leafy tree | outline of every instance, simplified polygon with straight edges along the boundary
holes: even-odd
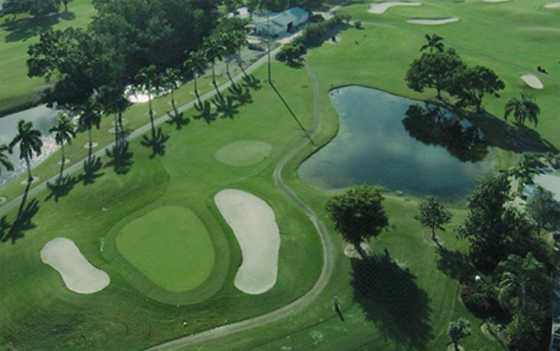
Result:
[[[369,238],[378,236],[381,232],[388,224],[388,220],[386,215],[382,206],[383,197],[381,193],[381,188],[367,185],[361,185],[352,188],[344,193],[333,197],[327,202],[327,211],[335,223],[336,228],[347,242],[353,244],[361,256],[365,259],[365,254],[360,246],[361,242]]]
[[[33,177],[31,173],[31,160],[34,153],[37,157],[41,154],[41,150],[43,143],[41,139],[41,132],[33,128],[32,122],[27,122],[21,119],[18,123],[18,130],[17,134],[9,145],[10,154],[12,152],[15,145],[19,144],[19,155],[20,159],[24,160],[26,164],[28,176],[28,184],[31,184]]]
[[[302,57],[306,51],[305,47],[302,42],[298,41],[294,41],[283,46],[276,56],[279,61],[284,61],[290,66],[296,67],[301,66]]]
[[[461,318],[454,322],[450,322],[448,326],[448,334],[452,341],[454,345],[454,350],[459,351],[458,344],[459,340],[463,338],[471,335],[470,322],[465,319]]]
[[[420,49],[420,51],[424,51],[424,50],[428,49],[431,54],[435,51],[440,52],[440,53],[444,52],[444,45],[442,41],[444,38],[434,33],[435,34],[429,35],[430,34],[425,34],[425,36],[427,43],[423,45]]]
[[[510,98],[506,104],[505,107],[504,119],[508,120],[507,119],[510,114],[514,114],[513,115],[515,122],[518,126],[523,126],[526,120],[528,120],[536,126],[538,122],[538,116],[540,113],[540,109],[539,107],[532,98],[522,93],[520,98]]]
[[[537,224],[540,229],[544,229],[547,224],[555,228],[560,224],[560,205],[554,198],[553,194],[540,186],[537,186],[532,196],[527,202],[526,208],[528,213]]]
[[[419,214],[414,218],[417,220],[424,226],[430,228],[432,232],[432,240],[439,246],[441,246],[435,234],[435,230],[439,229],[444,231],[443,225],[447,223],[451,220],[451,213],[443,205],[438,198],[433,196],[429,196],[419,204]]]
[[[2,165],[6,170],[11,171],[14,169],[13,164],[11,163],[6,155],[6,151],[9,151],[9,149],[7,145],[3,144],[4,145],[0,145],[0,165]]]
[[[62,180],[65,161],[66,161],[65,157],[64,146],[65,143],[71,144],[72,140],[76,133],[74,126],[71,120],[67,116],[63,114],[59,114],[56,125],[55,125],[49,129],[49,133],[54,133],[56,142],[61,148],[61,163],[60,174],[58,180],[59,183]]]
[[[441,99],[441,90],[447,89],[450,84],[450,77],[457,71],[465,67],[465,65],[452,49],[445,52],[439,53],[423,53],[420,58],[413,61],[407,73],[405,78],[408,87],[417,92],[422,92],[426,88],[435,88],[437,92],[437,98]]]
[[[481,66],[475,66],[457,70],[452,79],[448,91],[452,96],[456,96],[460,99],[459,106],[476,106],[477,111],[481,111],[482,99],[485,94],[491,94],[497,97],[499,97],[498,91],[503,90],[506,86],[500,78],[491,69]]]

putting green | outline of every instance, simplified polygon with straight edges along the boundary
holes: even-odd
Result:
[[[205,226],[197,216],[190,210],[185,208],[168,206],[158,208],[141,217],[134,220],[123,227],[116,238],[116,245],[121,254],[136,268],[154,283],[166,290],[174,292],[182,292],[194,289],[202,284],[209,276],[212,271],[215,261],[215,253],[213,245]]]
[[[215,157],[219,162],[234,166],[247,166],[255,164],[262,161],[271,154],[272,146],[269,144],[261,141],[253,140],[240,140],[224,146],[216,152]]]

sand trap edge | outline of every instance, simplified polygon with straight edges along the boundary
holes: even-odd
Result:
[[[407,23],[415,24],[430,25],[440,25],[450,23],[458,22],[459,18],[455,17],[451,17],[453,18],[432,19],[413,18],[407,20]]]
[[[520,78],[530,87],[534,89],[543,89],[544,87],[543,83],[540,80],[537,76],[530,74],[525,74],[527,75],[522,75]]]
[[[392,7],[403,6],[419,6],[422,4],[419,2],[385,2],[383,3],[377,3],[371,4],[369,8],[368,9],[368,13],[375,14],[381,14],[385,13],[388,9]]]

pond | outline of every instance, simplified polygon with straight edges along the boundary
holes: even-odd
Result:
[[[440,107],[396,96],[374,89],[356,86],[348,86],[331,91],[329,95],[332,103],[339,115],[339,131],[335,138],[327,145],[302,163],[298,170],[299,177],[306,183],[323,190],[338,189],[358,184],[380,184],[388,191],[401,191],[415,196],[434,195],[449,201],[457,200],[468,194],[484,175],[492,173],[495,164],[488,155],[489,149],[482,132],[465,120]]]
[[[57,111],[46,107],[47,106],[43,105],[12,114],[0,118],[0,145],[10,143],[17,133],[17,125],[19,120],[32,121],[34,129],[38,129],[42,135],[43,146],[41,155],[32,159],[32,164],[35,165],[46,158],[49,154],[56,150],[57,147],[53,137],[49,135],[48,130],[56,123]],[[14,172],[9,172],[4,169],[0,169],[0,186],[12,180],[25,170],[25,162],[19,159],[19,146],[15,145],[12,154],[8,154],[8,157],[14,166]]]

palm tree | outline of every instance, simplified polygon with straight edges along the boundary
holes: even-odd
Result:
[[[505,107],[504,119],[508,120],[507,119],[510,114],[514,114],[513,115],[515,122],[518,126],[523,126],[526,120],[528,120],[536,126],[538,122],[538,116],[540,113],[540,109],[534,100],[534,99],[522,93],[520,98],[510,98],[506,104]]]
[[[31,166],[30,162],[34,152],[37,157],[41,154],[41,150],[43,143],[41,139],[41,132],[33,128],[32,122],[27,122],[21,119],[18,123],[18,133],[10,143],[9,148],[10,153],[12,152],[15,145],[19,143],[19,147],[20,153],[19,157],[25,161],[28,175],[28,185],[34,180],[31,173]]]
[[[78,123],[81,130],[88,130],[88,162],[92,160],[92,151],[93,147],[92,134],[92,127],[95,126],[98,130],[100,125],[101,119],[101,106],[95,97],[90,97],[81,104],[77,106],[76,110],[79,114],[79,118]]]
[[[194,91],[199,105],[202,104],[198,90],[197,83],[197,79],[199,74],[203,74],[207,64],[205,53],[203,50],[199,50],[191,52],[189,58],[185,61],[184,66],[186,71],[191,71],[193,75],[194,85]]]
[[[155,127],[153,114],[152,103],[152,94],[160,92],[163,84],[160,74],[156,71],[156,67],[154,65],[150,65],[142,68],[137,75],[137,80],[141,81],[141,84],[148,94],[149,112],[150,121],[151,125],[152,137],[154,140],[156,136]]]
[[[440,51],[438,52],[443,52],[444,48],[444,43],[443,45],[442,41],[444,38],[434,33],[430,36],[429,34],[425,34],[425,36],[427,43],[423,45],[420,49],[420,51],[423,51],[428,48],[431,53],[435,50]]]
[[[171,101],[172,107],[176,117],[179,113],[176,106],[174,95],[175,91],[179,88],[180,84],[180,73],[178,69],[171,68],[167,68],[164,73],[163,78],[163,83],[166,89],[170,90],[171,96]]]
[[[7,145],[3,144],[4,145],[0,145],[0,163],[6,170],[11,171],[14,169],[13,165],[9,160],[6,154],[6,151],[9,151],[9,147]]]
[[[227,39],[223,33],[218,32],[213,34],[205,39],[203,46],[205,54],[206,60],[211,63],[212,67],[212,83],[215,88],[217,95],[221,97],[221,94],[216,83],[215,74],[215,64],[216,60],[222,60],[225,50],[223,43]]]
[[[71,144],[72,139],[76,134],[74,126],[71,120],[64,114],[60,114],[58,117],[57,124],[49,129],[49,133],[54,133],[56,142],[61,148],[61,163],[60,174],[58,180],[59,183],[62,180],[65,161],[65,157],[64,146],[65,143]]]

